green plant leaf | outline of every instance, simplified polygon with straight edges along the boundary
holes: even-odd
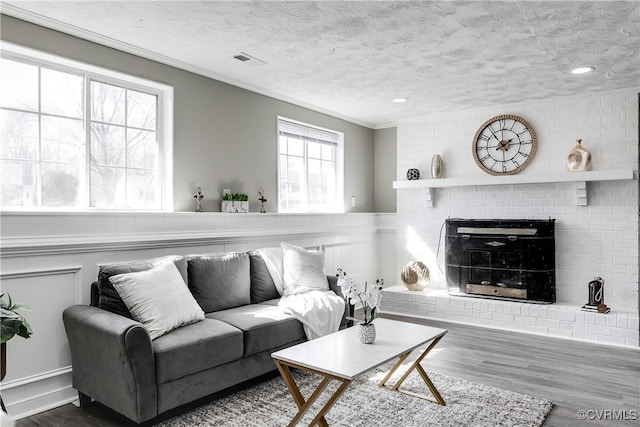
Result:
[[[3,317],[0,321],[0,343],[4,343],[11,339],[19,330],[22,324],[22,320],[18,317],[14,318]]]
[[[16,334],[26,339],[26,338],[30,338],[30,337],[33,333],[33,331],[29,323],[21,315],[21,321],[20,326]]]
[[[11,310],[30,310],[30,308],[28,305],[24,304],[15,304],[12,308],[11,306]]]

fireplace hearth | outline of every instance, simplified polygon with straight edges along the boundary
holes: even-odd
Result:
[[[555,292],[555,220],[506,220],[448,219],[446,222],[445,257],[448,293],[452,295],[508,300],[536,303],[554,303],[556,299]]]

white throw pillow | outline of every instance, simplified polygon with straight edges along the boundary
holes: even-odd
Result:
[[[196,322],[204,319],[204,312],[193,297],[179,272],[173,262],[168,262],[152,269],[145,271],[115,275],[109,278],[114,287],[134,318],[145,326],[153,340],[174,329],[187,324]]]
[[[324,267],[324,251],[318,250],[309,250],[283,242],[281,246],[283,253],[283,280],[284,296],[303,293],[313,290],[329,291],[329,286]]]

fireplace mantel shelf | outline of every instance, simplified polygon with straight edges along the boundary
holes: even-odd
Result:
[[[635,176],[634,170],[630,169],[623,170],[605,170],[574,172],[561,172],[553,174],[535,175],[481,176],[449,178],[393,181],[393,188],[398,190],[411,189],[427,189],[427,203],[432,206],[433,197],[432,188],[444,188],[478,186],[503,185],[548,183],[576,183],[576,205],[587,205],[586,182],[599,181],[634,180]]]

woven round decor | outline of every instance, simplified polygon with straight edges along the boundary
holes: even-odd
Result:
[[[410,290],[417,291],[423,290],[427,285],[430,279],[430,274],[429,270],[425,264],[419,261],[411,261],[401,270],[401,278],[406,287]]]
[[[420,173],[418,169],[412,168],[407,170],[407,179],[410,180],[416,180],[420,178]]]

